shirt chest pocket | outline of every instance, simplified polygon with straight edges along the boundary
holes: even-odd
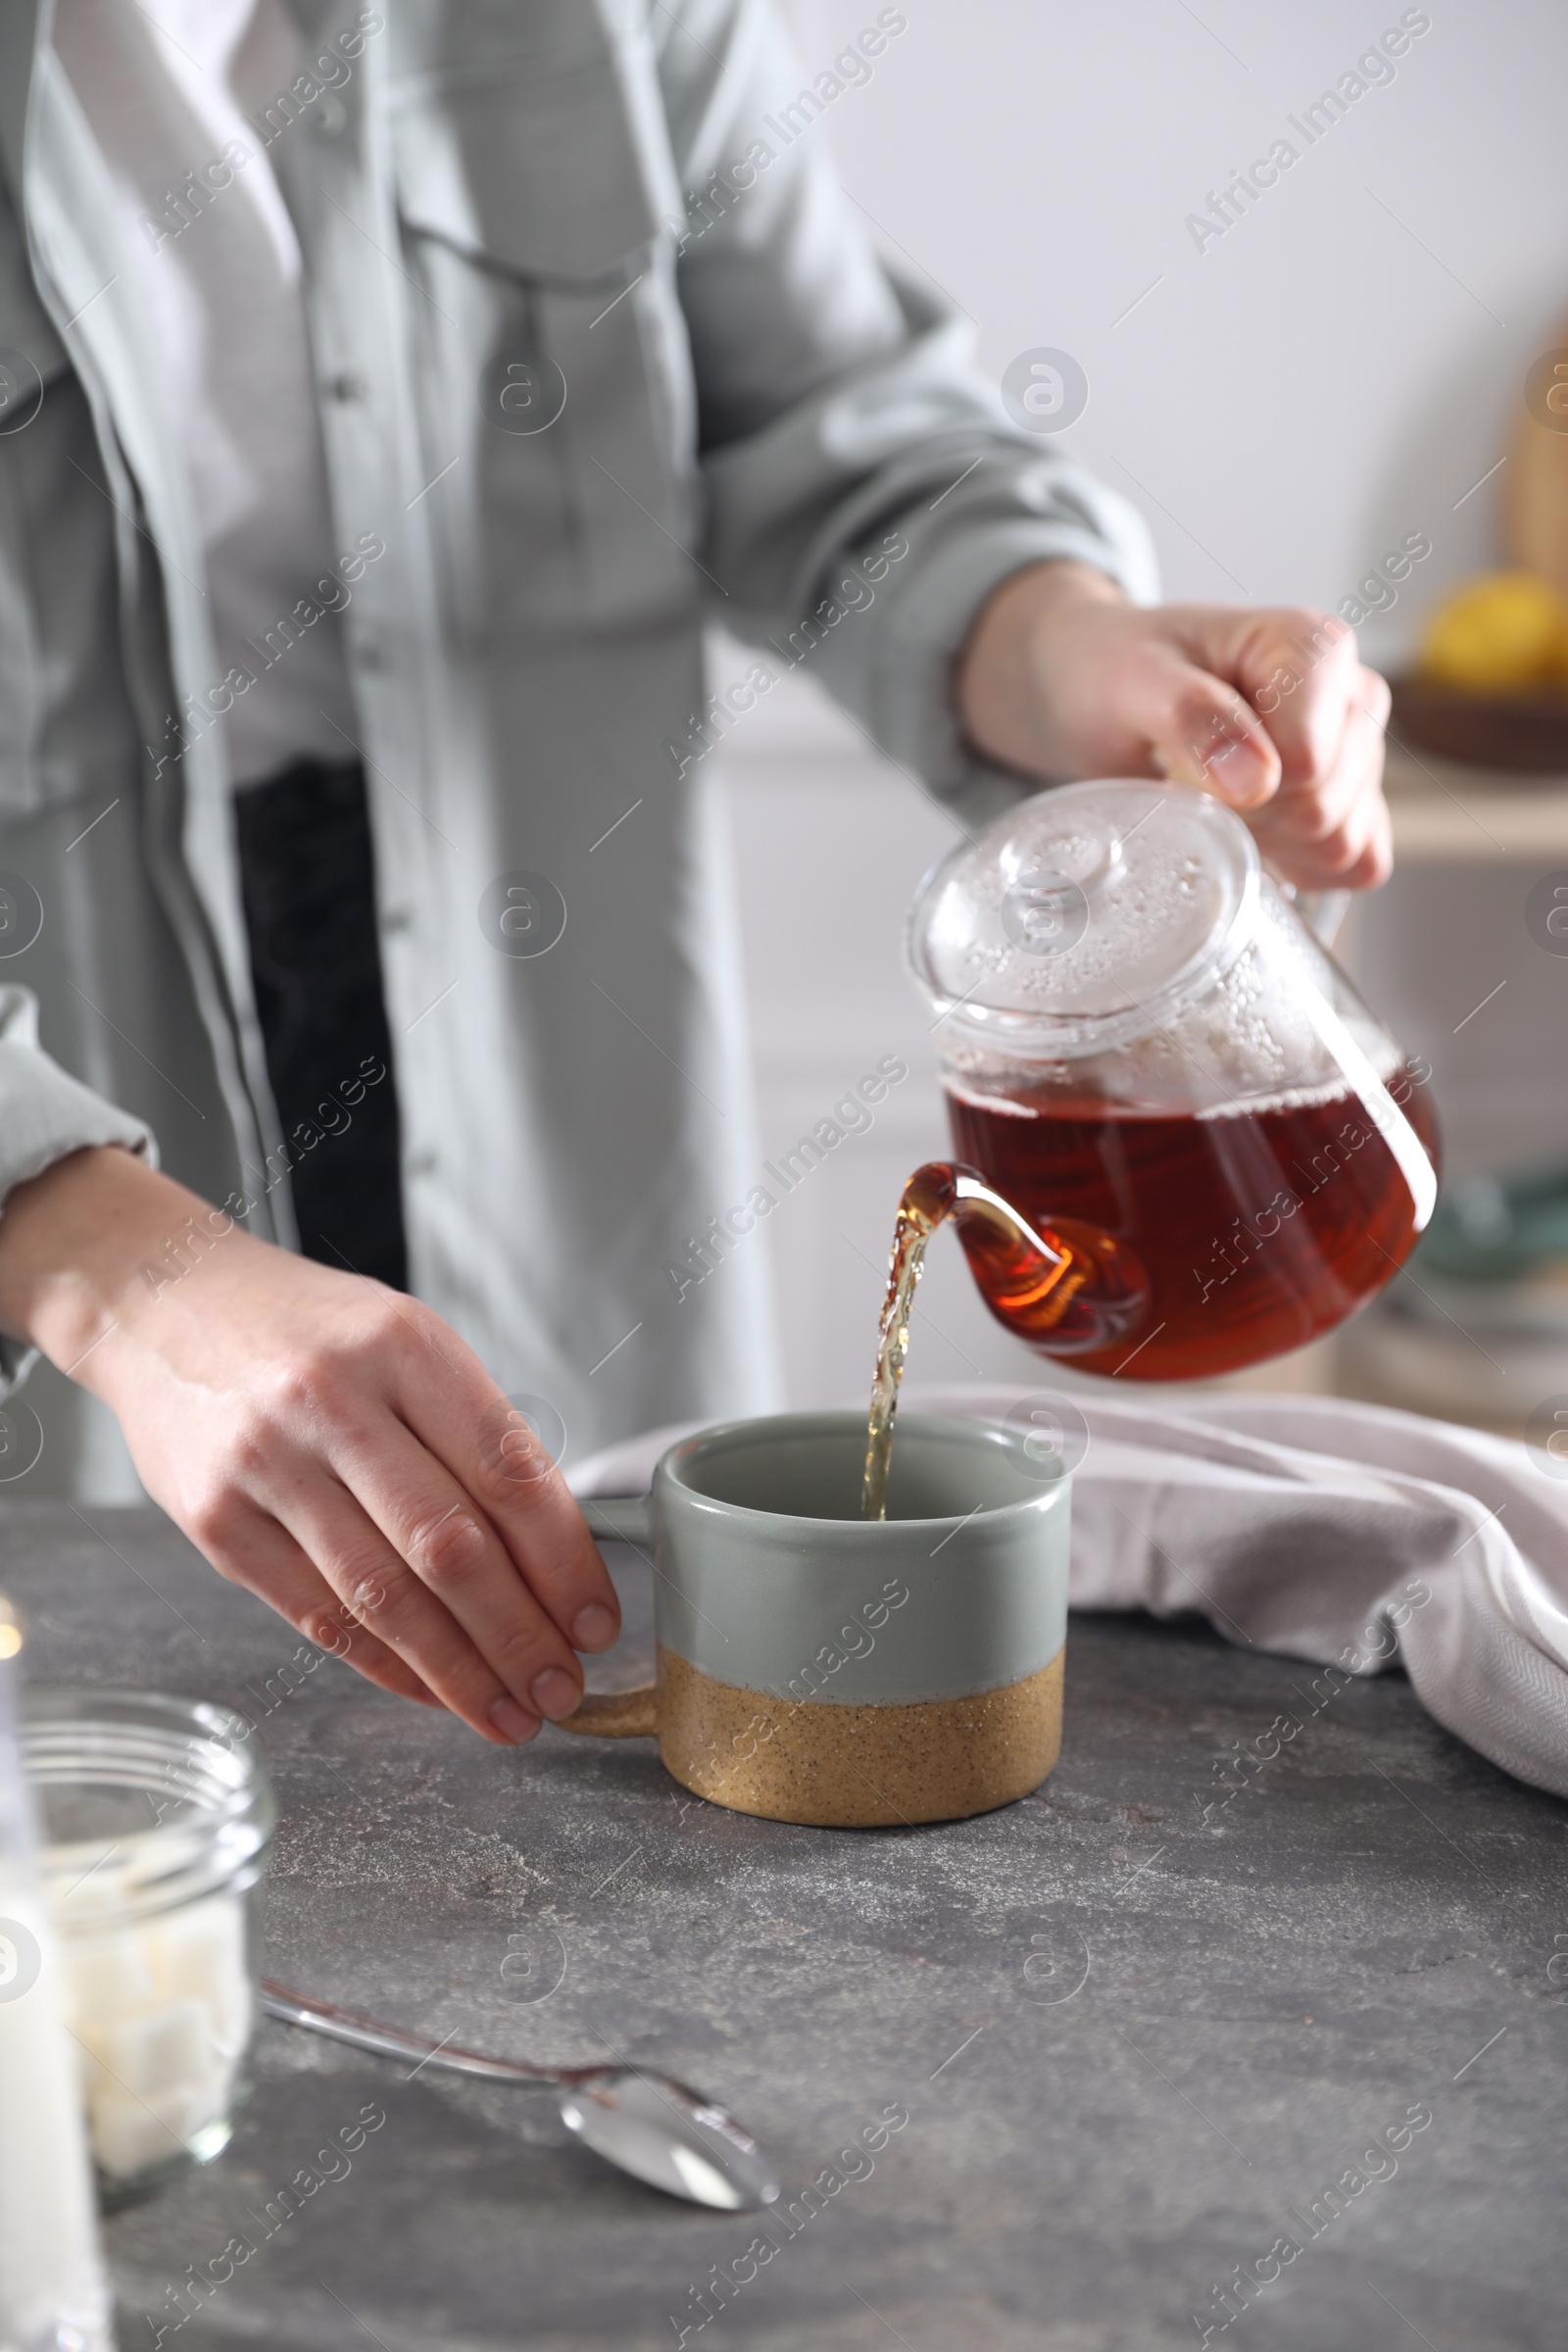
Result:
[[[405,267],[418,286],[413,358],[432,537],[448,622],[464,638],[568,637],[589,629],[665,625],[695,609],[700,579],[688,551],[699,533],[695,416],[688,346],[674,291],[673,247],[651,188],[662,128],[644,102],[634,60],[604,52],[547,74],[506,70],[419,85],[393,107],[393,151]]]

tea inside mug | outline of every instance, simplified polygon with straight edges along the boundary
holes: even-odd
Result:
[[[784,1434],[768,1424],[728,1433],[721,1444],[705,1446],[680,1464],[682,1484],[714,1501],[769,1514],[831,1521],[860,1522],[865,1450],[864,1425],[847,1421],[842,1427]],[[894,1449],[887,1494],[887,1521],[961,1520],[974,1514],[1038,1499],[1043,1480],[1063,1472],[1031,1459],[1021,1445],[955,1443],[926,1425]]]

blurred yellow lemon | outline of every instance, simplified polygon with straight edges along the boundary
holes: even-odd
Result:
[[[1496,694],[1568,684],[1568,602],[1549,582],[1527,572],[1504,572],[1474,580],[1446,600],[1427,622],[1420,667],[1426,677],[1472,692]]]

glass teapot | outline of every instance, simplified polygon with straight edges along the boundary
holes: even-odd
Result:
[[[1216,799],[1183,787],[1100,779],[1051,790],[1017,805],[928,875],[909,917],[907,960],[931,1006],[957,1164],[921,1171],[943,1198],[989,1307],[1017,1337],[1087,1371],[1158,1382],[1218,1375],[1300,1347],[1355,1312],[1395,1274],[1432,1216],[1437,1195],[1437,1130],[1423,1068],[1408,1061],[1261,866],[1247,826]]]

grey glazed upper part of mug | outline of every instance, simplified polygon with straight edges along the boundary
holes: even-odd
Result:
[[[911,1413],[897,1423],[886,1522],[861,1522],[858,1502],[867,1433],[863,1414],[787,1414],[713,1429],[672,1446],[656,1469],[650,1505],[658,1571],[658,1640],[707,1676],[734,1687],[846,1704],[948,1699],[1009,1685],[1049,1664],[1065,1640],[1070,1476],[1057,1460],[1040,1458],[1029,1432]]]

